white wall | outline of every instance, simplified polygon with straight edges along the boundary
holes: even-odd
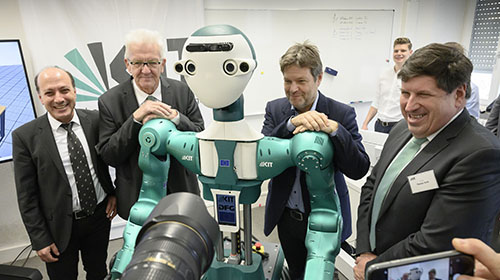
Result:
[[[13,166],[11,161],[0,164],[0,238],[0,263],[6,262],[11,260],[21,251],[19,250],[29,244],[27,233],[21,220],[17,205],[17,198],[15,188],[13,173]],[[22,45],[25,38],[24,29],[20,20],[20,13],[16,0],[2,0],[0,12],[0,39],[20,39],[24,52],[24,57],[26,64],[29,77],[33,77],[31,62],[31,57],[28,50]],[[30,81],[32,90],[34,86]],[[36,95],[33,100],[37,100]],[[40,105],[37,109],[41,108]]]
[[[394,31],[394,37],[405,35],[411,38],[416,48],[432,42],[458,41],[467,46],[470,35],[475,0],[375,0],[371,1],[357,0],[350,1],[334,0],[329,1],[311,0],[307,1],[297,0],[277,0],[273,1],[265,0],[248,1],[244,0],[205,0],[205,9],[319,9],[323,8],[338,9],[395,9]],[[29,242],[18,212],[13,173],[12,162],[0,164],[0,213],[0,254],[0,263],[11,261],[22,247],[26,246]],[[20,19],[22,11],[18,10],[18,0],[2,0],[0,12],[0,38],[19,38],[23,42],[25,34],[23,26]],[[31,84],[34,76],[29,49],[24,46],[24,53]],[[263,116],[258,116],[248,116],[248,123],[260,132]],[[205,117],[209,122],[212,118],[210,110],[206,110]],[[37,112],[43,112],[41,105],[36,101]],[[358,119],[364,119],[365,115],[358,112]],[[38,100],[37,96],[34,96],[34,100]]]

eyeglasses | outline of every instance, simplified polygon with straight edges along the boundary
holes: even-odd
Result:
[[[161,61],[129,61],[129,64],[133,67],[138,69],[141,68],[146,65],[151,69],[151,68],[155,68],[159,66],[161,63]]]

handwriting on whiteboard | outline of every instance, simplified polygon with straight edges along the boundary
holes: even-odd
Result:
[[[376,30],[375,23],[370,23],[369,17],[365,15],[341,15],[334,12],[333,19],[333,36],[335,39],[348,41],[355,40],[353,41],[369,40],[371,36],[375,36]]]

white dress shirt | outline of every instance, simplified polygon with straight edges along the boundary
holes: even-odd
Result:
[[[371,105],[373,107],[377,109],[377,116],[381,121],[386,122],[397,122],[403,118],[400,107],[401,84],[401,80],[397,78],[397,72],[395,72],[394,67],[390,67],[381,73],[377,86],[375,97]]]
[[[62,162],[72,191],[73,211],[76,212],[81,210],[76,183],[75,177],[70,160],[67,143],[67,136],[68,132],[63,128],[61,126],[62,123],[57,120],[47,113],[48,118],[60,157]],[[82,145],[85,153],[92,178],[98,203],[102,202],[105,198],[106,194],[99,182],[95,168],[94,168],[90,152],[89,146],[76,111],[74,111],[74,115],[72,121],[73,122],[72,131],[76,134]]]

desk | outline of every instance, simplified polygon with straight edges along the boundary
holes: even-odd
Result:
[[[0,105],[0,141],[2,141],[2,140],[5,135],[5,113],[6,107]]]

